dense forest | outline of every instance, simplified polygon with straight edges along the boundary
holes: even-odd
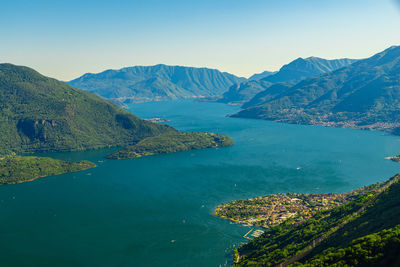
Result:
[[[350,222],[333,234],[313,250],[305,259],[307,263],[317,260],[327,260],[329,254],[335,254],[336,257],[330,259],[331,263],[346,260],[348,265],[352,265],[348,258],[342,258],[341,252],[346,251],[346,254],[354,253],[354,260],[364,261],[368,260],[370,265],[382,263],[382,266],[398,266],[395,262],[400,260],[399,256],[395,254],[391,254],[390,250],[382,255],[378,255],[380,250],[387,246],[386,242],[392,242],[388,240],[368,245],[362,244],[371,238],[371,235],[383,237],[387,231],[397,234],[397,237],[392,235],[389,239],[392,239],[394,248],[398,246],[399,234],[397,229],[391,229],[397,227],[400,223],[400,183],[396,182],[385,192],[378,198],[376,202],[358,217],[354,220]],[[377,255],[373,255],[376,251]]]
[[[313,259],[308,261],[305,263],[294,263],[293,266],[400,266],[400,258],[398,254],[400,250],[400,224],[392,228],[387,229],[352,240],[350,244],[346,247],[338,249],[332,248],[327,249],[323,254],[316,255]]]

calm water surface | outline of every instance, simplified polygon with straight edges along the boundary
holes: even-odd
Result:
[[[282,192],[344,192],[365,185],[385,180],[400,171],[400,166],[383,158],[400,152],[400,138],[376,132],[309,126],[289,125],[257,120],[226,118],[225,114],[234,113],[238,108],[220,104],[183,102],[154,102],[133,105],[131,111],[143,118],[163,117],[170,120],[169,124],[181,130],[190,131],[211,131],[230,135],[236,142],[234,147],[193,151],[121,161],[107,160],[102,157],[110,150],[54,154],[59,158],[73,160],[87,159],[96,162],[97,168],[78,173],[68,174],[40,179],[27,183],[0,187],[0,258],[2,266],[214,266],[229,264],[233,246],[247,241],[242,237],[249,229],[215,217],[212,213],[218,204],[232,200]]]

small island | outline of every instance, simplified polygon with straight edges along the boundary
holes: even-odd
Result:
[[[0,185],[21,183],[36,180],[34,179],[67,173],[80,171],[96,167],[94,163],[88,161],[70,162],[47,157],[25,156],[17,156],[14,155],[10,156],[4,156],[0,157]]]
[[[229,136],[206,132],[174,132],[146,138],[140,141],[135,145],[127,147],[107,156],[107,158],[114,159],[122,159],[135,158],[152,155],[185,151],[194,149],[213,148],[230,146],[234,144],[233,140]]]

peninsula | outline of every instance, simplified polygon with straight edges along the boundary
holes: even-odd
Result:
[[[229,136],[206,132],[176,132],[174,133],[169,133],[143,139],[135,145],[129,146],[117,152],[107,156],[107,158],[114,159],[120,159],[135,158],[152,155],[185,151],[194,149],[213,148],[230,146],[234,144],[234,142]]]
[[[70,162],[47,157],[25,156],[5,156],[0,158],[0,185],[9,184],[13,184],[31,181],[39,178],[67,173],[80,171],[96,167],[95,164],[88,161]]]
[[[279,194],[245,200],[234,201],[217,207],[216,214],[221,217],[237,222],[251,224],[263,227],[265,231],[261,234],[254,235],[254,239],[234,250],[233,255],[235,266],[329,266],[333,264],[340,266],[372,265],[393,260],[400,247],[399,236],[400,199],[399,195],[400,185],[399,181],[400,175],[396,175],[387,181],[364,187],[348,193],[338,194]]]
[[[243,200],[236,200],[220,205],[216,208],[216,215],[222,218],[231,220],[233,222],[267,228],[281,224],[291,218],[290,223],[296,226],[313,217],[317,212],[330,209],[344,204],[359,197],[359,196],[367,191],[375,194],[385,183],[381,183],[360,188],[350,192],[333,194],[335,193],[308,194],[298,193],[275,194]]]
[[[64,152],[112,147],[126,147],[120,151],[108,157],[111,158],[135,158],[135,157],[188,150],[232,145],[233,141],[227,136],[209,133],[182,133],[170,126],[160,123],[167,120],[160,118],[145,120],[139,118],[110,101],[85,91],[74,88],[63,82],[42,75],[31,68],[6,63],[0,65],[0,82],[1,86],[0,95],[0,155],[8,155],[50,152]],[[48,158],[3,156],[0,177],[0,184],[24,182],[42,177],[91,168],[95,165],[86,161],[75,163],[70,163]]]

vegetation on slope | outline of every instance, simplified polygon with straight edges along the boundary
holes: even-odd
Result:
[[[252,107],[253,106],[257,106],[273,98],[285,93],[288,90],[295,84],[291,82],[287,82],[283,83],[284,82],[280,83],[276,83],[272,85],[265,90],[259,92],[259,93],[255,94],[253,98],[249,99],[249,101],[243,104],[242,108]]]
[[[252,104],[246,104],[245,109],[233,116],[257,118],[291,123],[312,124],[369,129],[386,130],[396,134],[400,132],[400,72],[400,47],[392,47],[367,59],[361,60],[341,69],[304,80],[279,94],[269,96],[268,89],[263,92],[264,99],[260,101],[251,100]]]
[[[311,218],[300,225],[294,226],[291,221],[297,218],[292,218],[277,226],[267,229],[263,235],[253,240],[239,248],[240,260],[238,266],[273,266],[302,255],[307,255],[311,249],[313,254],[319,247],[329,249],[330,253],[341,246],[346,247],[353,240],[394,226],[400,223],[400,199],[398,195],[400,189],[399,176],[396,176],[388,181],[387,183],[366,187],[355,199],[335,208],[318,212]],[[395,210],[389,210],[390,207],[394,207],[398,205]],[[373,189],[377,187],[384,191],[378,191]]]
[[[167,125],[161,125],[140,119],[111,102],[91,93],[70,87],[68,84],[43,76],[30,68],[0,63],[0,155],[8,155],[16,153],[48,152],[82,150],[115,146],[128,147],[110,158],[122,158],[133,157],[195,149],[228,145],[233,142],[229,137],[206,133],[181,133]],[[3,156],[1,162],[0,178],[2,183],[14,183],[26,181],[41,177],[75,171],[93,167],[92,163],[86,162],[70,163],[48,158]]]
[[[258,93],[263,91],[270,87],[272,83],[265,81],[260,80],[262,81],[251,81],[239,84],[232,85],[229,89],[228,91],[223,94],[222,98],[218,99],[217,102],[233,104],[240,104],[250,100],[253,97]]]
[[[96,165],[88,161],[70,162],[45,157],[23,156],[8,156],[0,159],[0,184],[12,184],[30,181],[38,178],[72,172],[80,171],[95,167]]]
[[[346,247],[335,250],[334,248],[327,250],[324,254],[318,255],[313,259],[305,263],[294,263],[293,266],[371,266],[400,266],[400,259],[399,255],[400,247],[400,224],[392,228],[387,229],[355,239]]]
[[[167,132],[177,132],[172,128],[165,125],[159,125],[142,120],[122,109],[110,101],[101,98],[91,93],[70,87],[68,84],[41,75],[30,68],[8,64],[0,64],[0,154],[9,154],[13,152],[44,152],[81,150],[113,146],[125,146],[133,144],[147,137]]]
[[[245,81],[245,78],[240,78],[228,73],[224,73],[217,70],[204,68],[197,68],[178,66],[169,66],[160,64],[153,66],[138,66],[125,68],[118,70],[107,70],[101,73],[95,74],[86,74],[74,80],[69,82],[72,86],[92,92],[107,98],[114,99],[124,102],[138,102],[160,100],[166,100],[199,97],[206,97],[220,95],[228,89],[231,85]]]
[[[398,182],[393,184],[390,188],[379,197],[375,203],[362,214],[354,220],[350,222],[329,237],[313,250],[301,263],[308,263],[321,261],[325,262],[338,263],[344,261],[350,265],[352,259],[359,261],[369,260],[369,265],[372,265],[378,261],[378,263],[382,262],[383,266],[397,266],[399,265],[393,264],[394,260],[389,250],[382,255],[378,255],[380,250],[386,246],[386,242],[394,248],[398,242],[399,238],[397,230],[393,229],[400,224],[400,183]],[[386,235],[384,230],[397,232],[397,236],[390,236],[387,241],[379,240],[378,236]],[[369,235],[375,235],[377,239],[375,243],[363,244],[358,243],[361,239],[363,243],[370,238]],[[375,253],[375,248],[377,249],[376,254],[377,258],[370,257],[371,253]],[[399,262],[400,258],[398,252],[395,259]],[[346,251],[344,255],[342,251]]]
[[[176,133],[169,133],[143,139],[135,145],[127,147],[113,154],[107,156],[108,158],[117,159],[135,158],[144,156],[157,154],[177,152],[195,149],[212,148],[233,145],[233,141],[230,137],[223,135],[204,132],[195,132],[187,133],[180,132]]]
[[[268,73],[264,78],[255,81],[250,78],[248,82],[245,82],[231,86],[227,92],[223,94],[222,98],[217,100],[218,102],[234,104],[241,104],[252,99],[254,97],[259,93],[265,91],[270,91],[269,87],[274,84],[281,83],[293,83],[292,85],[306,78],[333,71],[353,63],[355,62],[355,60],[347,59],[328,60],[315,57],[311,57],[307,58],[299,58],[282,67],[277,73]],[[276,89],[285,89],[281,87],[276,87],[271,91],[279,93],[283,92]]]

